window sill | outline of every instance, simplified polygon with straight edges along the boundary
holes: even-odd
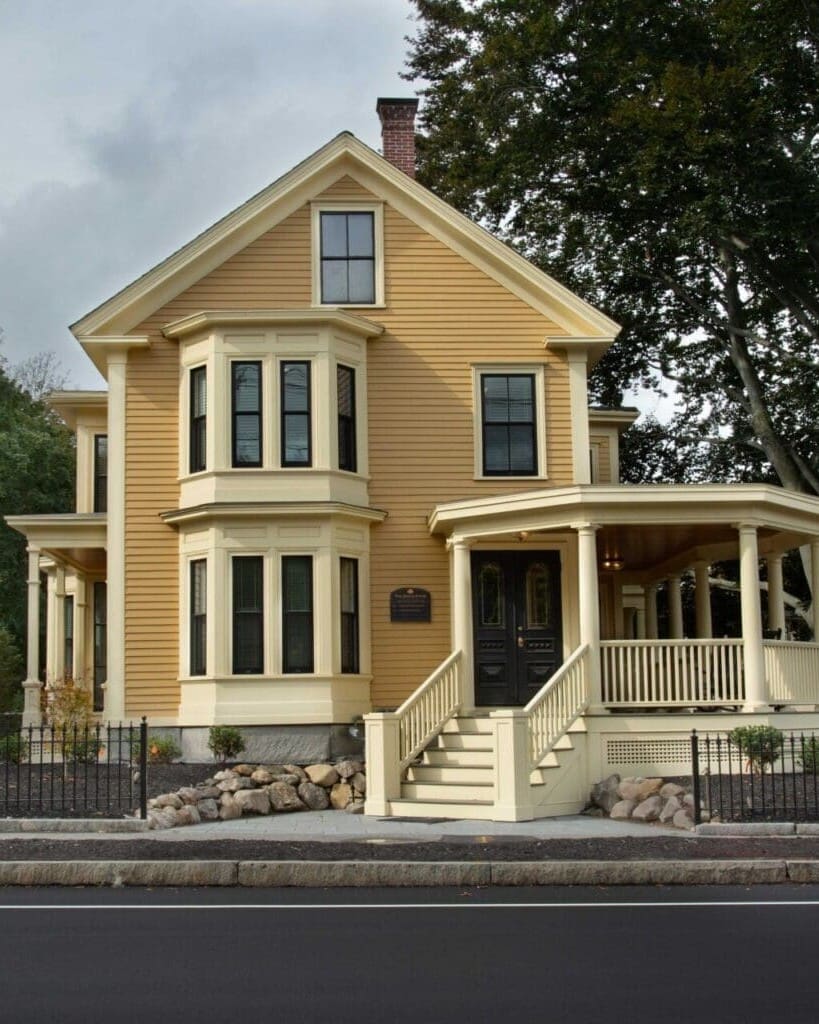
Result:
[[[477,475],[473,476],[473,480],[477,482],[491,482],[495,483],[504,482],[547,482],[550,478],[546,475],[537,474],[539,475],[510,476],[512,475]]]

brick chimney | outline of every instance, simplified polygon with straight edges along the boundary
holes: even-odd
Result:
[[[377,99],[376,110],[382,123],[382,148],[385,159],[414,179],[416,174],[415,159],[415,118],[419,100],[410,98],[381,98]]]

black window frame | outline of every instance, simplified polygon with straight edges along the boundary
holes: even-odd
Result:
[[[232,555],[231,560],[231,582],[232,604],[231,608],[232,628],[232,675],[260,675],[264,673],[265,644],[264,629],[264,557],[260,555]],[[236,569],[239,562],[246,566],[252,566],[258,573],[258,591],[260,599],[258,608],[238,608],[239,580]],[[239,661],[240,649],[240,633],[247,622],[254,622],[258,649],[258,660],[244,664]]]
[[[313,463],[312,422],[312,364],[310,360],[284,360],[279,363],[280,387],[280,459],[282,468],[311,468]],[[306,368],[306,410],[288,410],[286,392],[286,367],[299,365]],[[307,419],[307,460],[294,460],[286,458],[287,446],[287,433],[288,417],[298,417]]]
[[[257,468],[263,465],[263,426],[262,419],[263,383],[262,362],[258,360],[232,360],[231,365],[231,460],[232,468]],[[237,369],[245,367],[255,367],[258,377],[258,403],[255,411],[237,411],[236,395]],[[244,419],[256,419],[258,434],[258,459],[252,461],[248,460],[239,461],[237,447],[237,422],[240,417]]]
[[[282,619],[282,674],[310,674],[315,672],[314,568],[312,555],[282,555],[281,560],[281,597]],[[309,567],[307,591],[309,598],[309,608],[295,610],[288,608],[289,595],[287,565],[292,562],[298,562]],[[307,641],[304,645],[309,652],[309,660],[300,663],[293,661],[293,635],[290,629],[291,625],[295,627],[302,622],[307,624],[306,633]]]
[[[95,434],[93,440],[93,512],[98,513],[107,513],[108,450],[108,434]],[[104,455],[100,450],[104,443]],[[104,472],[101,470],[104,463]]]
[[[190,560],[189,584],[189,676],[203,676],[207,674],[207,558],[199,558]],[[203,572],[201,583],[202,611],[197,611],[197,572]]]
[[[481,471],[483,476],[492,477],[522,477],[538,475],[538,447],[537,428],[538,416],[536,374],[531,372],[508,372],[488,371],[480,373],[481,433],[481,454],[482,462]],[[485,382],[490,379],[502,379],[507,381],[511,378],[525,378],[529,380],[531,388],[531,401],[532,415],[530,421],[508,419],[504,422],[488,422],[486,416]],[[487,426],[496,427],[529,427],[531,434],[531,469],[511,468],[510,432],[507,432],[507,443],[510,453],[508,461],[510,468],[503,470],[487,468]]]
[[[321,305],[356,306],[364,306],[375,305],[378,300],[378,293],[376,277],[376,222],[375,211],[362,209],[319,210],[319,281],[320,301]],[[369,216],[370,222],[372,256],[349,256],[349,216]],[[324,293],[324,264],[330,261],[347,263],[347,299],[326,299]],[[323,223],[325,217],[345,217],[346,256],[325,256]],[[372,299],[368,301],[358,301],[350,299],[349,264],[354,262],[361,263],[366,262],[371,265]]]
[[[63,664],[63,672],[66,679],[74,679],[74,638],[75,616],[75,599],[73,595],[66,595],[64,599]]]
[[[356,373],[354,368],[339,363],[336,367],[336,379],[337,413],[338,469],[357,473],[356,395]],[[341,407],[341,396],[342,392],[341,379],[344,374],[349,374],[350,411],[342,414]]]
[[[190,474],[206,471],[207,465],[207,364],[189,369],[189,439],[188,466]],[[202,380],[204,391],[204,413],[196,414],[197,383]]]
[[[107,681],[107,665],[108,661],[107,638],[107,581],[94,581],[93,586],[93,711],[98,712],[104,711],[104,692],[102,687]]]
[[[359,589],[359,559],[350,557],[339,557],[339,597],[340,619],[340,657],[342,673],[356,674],[360,673],[360,612]],[[345,612],[345,582],[344,577],[345,567],[351,569],[353,576],[353,609]]]

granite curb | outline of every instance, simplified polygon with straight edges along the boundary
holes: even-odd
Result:
[[[271,861],[0,861],[0,886],[159,886],[317,887],[539,886],[562,885],[741,885],[819,882],[819,860],[734,860],[483,862]]]
[[[114,819],[72,819],[38,818],[22,819],[0,818],[0,833],[56,833],[79,834],[120,833],[141,833],[150,831],[150,821],[136,818]]]

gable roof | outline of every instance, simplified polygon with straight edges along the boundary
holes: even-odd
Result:
[[[601,354],[620,330],[617,324],[407,175],[348,132],[344,131],[295,167],[80,319],[69,328],[78,340],[129,333],[147,317],[347,174],[553,321],[566,333],[563,337],[551,337],[548,341],[558,347],[567,340],[587,344],[595,356]]]

